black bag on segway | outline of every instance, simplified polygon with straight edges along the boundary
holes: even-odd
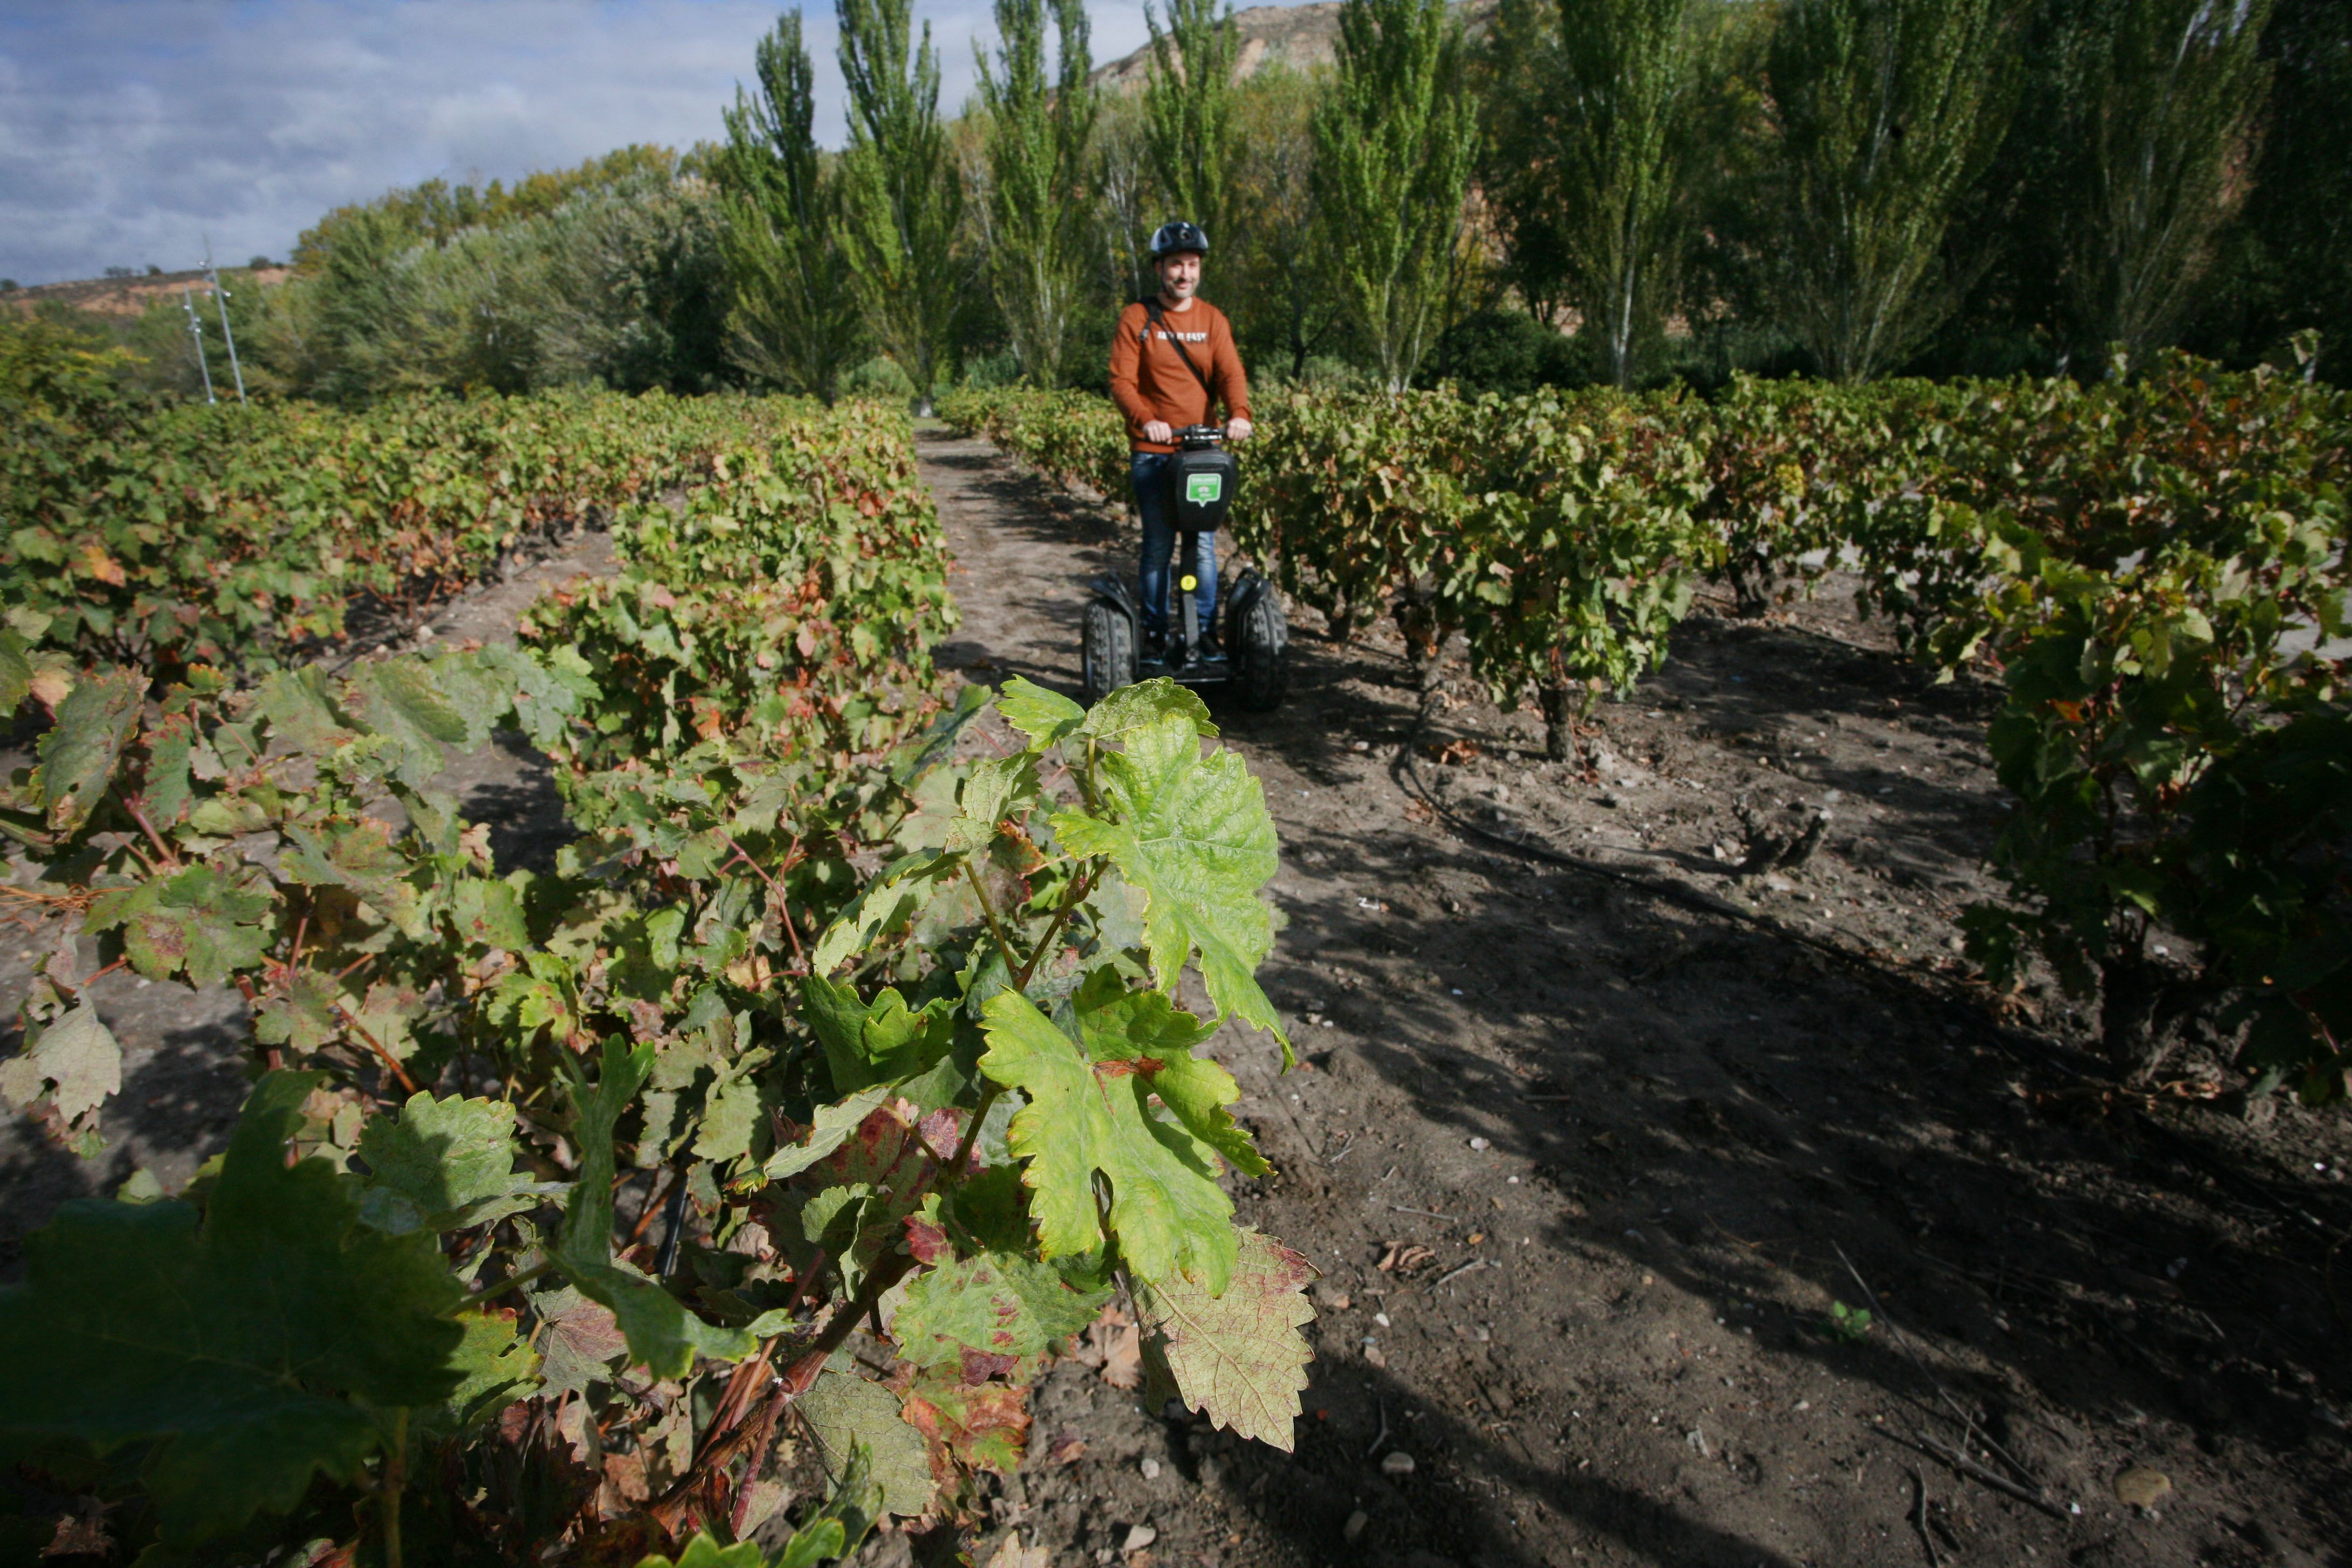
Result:
[[[1177,450],[1166,467],[1170,516],[1177,531],[1184,533],[1210,533],[1223,529],[1239,489],[1239,467],[1233,455],[1220,447],[1204,446]]]

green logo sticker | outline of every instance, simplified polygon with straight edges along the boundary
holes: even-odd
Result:
[[[1222,476],[1214,473],[1198,473],[1187,476],[1185,497],[1187,503],[1208,504],[1216,502],[1222,496]]]

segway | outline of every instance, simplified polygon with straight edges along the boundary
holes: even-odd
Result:
[[[1119,575],[1095,578],[1085,620],[1083,648],[1084,693],[1090,706],[1118,687],[1161,676],[1195,688],[1229,685],[1244,707],[1262,711],[1277,707],[1286,689],[1286,618],[1275,586],[1254,568],[1244,568],[1225,591],[1223,621],[1231,652],[1204,649],[1204,605],[1199,593],[1202,551],[1212,551],[1237,495],[1240,472],[1218,426],[1195,424],[1175,433],[1179,449],[1166,468],[1169,508],[1179,531],[1173,611],[1167,647],[1159,659],[1142,655],[1141,618],[1130,584]]]

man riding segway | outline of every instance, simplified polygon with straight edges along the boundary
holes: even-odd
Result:
[[[1196,296],[1208,238],[1196,225],[1173,219],[1154,233],[1151,247],[1161,287],[1156,296],[1128,307],[1119,319],[1110,358],[1110,392],[1128,422],[1131,451],[1130,481],[1143,529],[1139,576],[1133,589],[1119,576],[1095,580],[1084,627],[1084,686],[1090,703],[1139,679],[1167,678],[1194,687],[1230,685],[1243,705],[1263,710],[1277,706],[1286,688],[1286,622],[1279,595],[1260,572],[1245,567],[1236,574],[1220,606],[1215,541],[1238,494],[1240,472],[1223,443],[1251,435],[1247,386],[1230,325],[1222,311]],[[1214,402],[1223,403],[1228,419],[1223,429],[1207,423]],[[1220,643],[1220,620],[1234,647],[1230,658]],[[1178,554],[1171,605],[1171,552]]]

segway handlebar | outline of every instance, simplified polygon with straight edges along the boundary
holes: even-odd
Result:
[[[1196,424],[1179,428],[1173,433],[1175,443],[1183,449],[1202,449],[1218,447],[1226,438],[1223,426],[1204,424]]]

